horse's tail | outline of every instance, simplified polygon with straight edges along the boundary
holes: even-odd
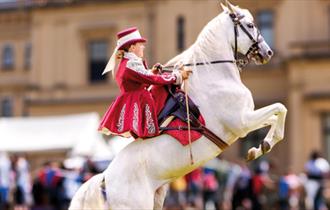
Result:
[[[97,175],[96,175],[82,185],[76,193],[71,201],[70,205],[69,210],[86,210],[97,209],[99,210],[106,209],[105,201],[102,192],[102,183],[104,180],[104,174],[102,173]]]

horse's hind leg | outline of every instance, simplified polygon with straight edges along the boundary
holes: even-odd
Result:
[[[166,184],[162,186],[157,189],[155,193],[154,200],[154,208],[152,209],[157,210],[161,210],[163,207],[164,202],[166,195],[166,193],[168,189],[168,184]]]
[[[249,113],[243,116],[244,122],[243,130],[247,133],[261,128],[270,125],[271,127],[267,135],[261,145],[257,148],[253,148],[249,150],[248,156],[248,160],[252,160],[257,158],[266,152],[269,152],[274,145],[283,139],[284,133],[284,127],[286,114],[287,110],[284,105],[280,104],[281,103],[276,103],[262,108]]]

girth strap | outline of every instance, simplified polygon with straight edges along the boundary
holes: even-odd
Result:
[[[215,134],[210,130],[207,128],[197,120],[198,121],[193,120],[191,123],[193,127],[190,128],[190,130],[194,130],[199,132],[215,144],[219,147],[222,151],[226,149],[229,145]],[[160,127],[160,130],[164,131],[169,130],[188,130],[188,127],[186,126],[181,126],[177,127]]]
[[[215,144],[223,151],[224,150],[228,147],[229,147],[229,145],[215,134],[210,130],[203,125],[202,126],[203,131],[201,133]]]

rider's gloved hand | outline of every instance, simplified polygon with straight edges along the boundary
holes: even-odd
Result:
[[[157,74],[162,72],[163,66],[162,64],[158,63],[156,63],[152,68],[151,70],[153,74]]]

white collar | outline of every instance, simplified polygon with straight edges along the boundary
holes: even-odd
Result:
[[[124,54],[124,58],[129,59],[130,61],[130,59],[142,61],[142,58],[138,57],[135,53],[129,52],[125,52]]]

